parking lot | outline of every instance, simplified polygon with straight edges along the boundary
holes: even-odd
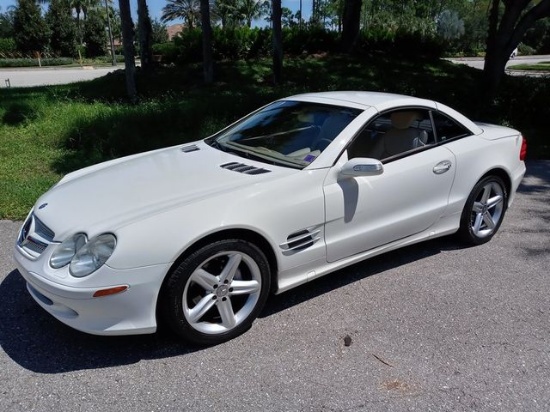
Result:
[[[272,298],[251,330],[233,341],[211,348],[190,347],[165,334],[123,337],[95,337],[75,331],[50,318],[29,296],[10,256],[20,223],[0,220],[0,411],[422,411],[550,411],[550,161],[529,162],[528,171],[515,202],[496,237],[486,245],[465,248],[453,238],[438,239],[374,258]]]

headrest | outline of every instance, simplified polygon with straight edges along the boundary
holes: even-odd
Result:
[[[299,113],[297,117],[300,122],[302,123],[306,123],[313,124],[314,122],[314,114],[310,112],[308,113]]]
[[[406,129],[410,127],[414,121],[420,119],[420,114],[415,111],[400,111],[391,113],[391,122],[393,127],[399,129]]]

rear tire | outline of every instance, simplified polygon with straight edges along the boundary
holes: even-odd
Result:
[[[460,228],[458,233],[462,240],[469,244],[478,245],[488,242],[497,232],[503,220],[505,214],[508,201],[508,196],[505,184],[499,176],[487,176],[478,182],[472,190],[466,202],[461,218]]]
[[[190,342],[202,345],[215,345],[231,339],[248,330],[266,302],[270,288],[270,268],[264,253],[256,246],[243,240],[232,239],[218,241],[200,248],[182,261],[168,276],[164,284],[159,304],[161,316],[166,323],[177,335]]]

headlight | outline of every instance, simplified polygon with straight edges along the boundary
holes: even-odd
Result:
[[[110,234],[102,234],[92,239],[77,251],[70,263],[70,273],[76,277],[84,277],[89,275],[105,264],[105,263],[112,254],[116,245],[116,239],[114,235]]]
[[[53,269],[58,269],[70,263],[73,258],[79,249],[83,247],[86,243],[87,239],[86,235],[82,233],[78,233],[62,242],[55,250],[50,259],[50,264]]]

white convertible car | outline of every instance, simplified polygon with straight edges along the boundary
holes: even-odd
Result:
[[[399,95],[368,92],[329,92],[297,95],[268,104],[207,139],[109,161],[71,173],[38,199],[23,225],[15,245],[15,259],[29,291],[38,304],[61,322],[87,333],[105,335],[153,333],[161,321],[186,340],[202,344],[217,344],[245,332],[257,317],[270,293],[279,293],[375,255],[421,241],[458,232],[462,239],[475,245],[489,241],[498,230],[525,172],[526,142],[518,130],[473,122],[449,107],[433,101]]]

